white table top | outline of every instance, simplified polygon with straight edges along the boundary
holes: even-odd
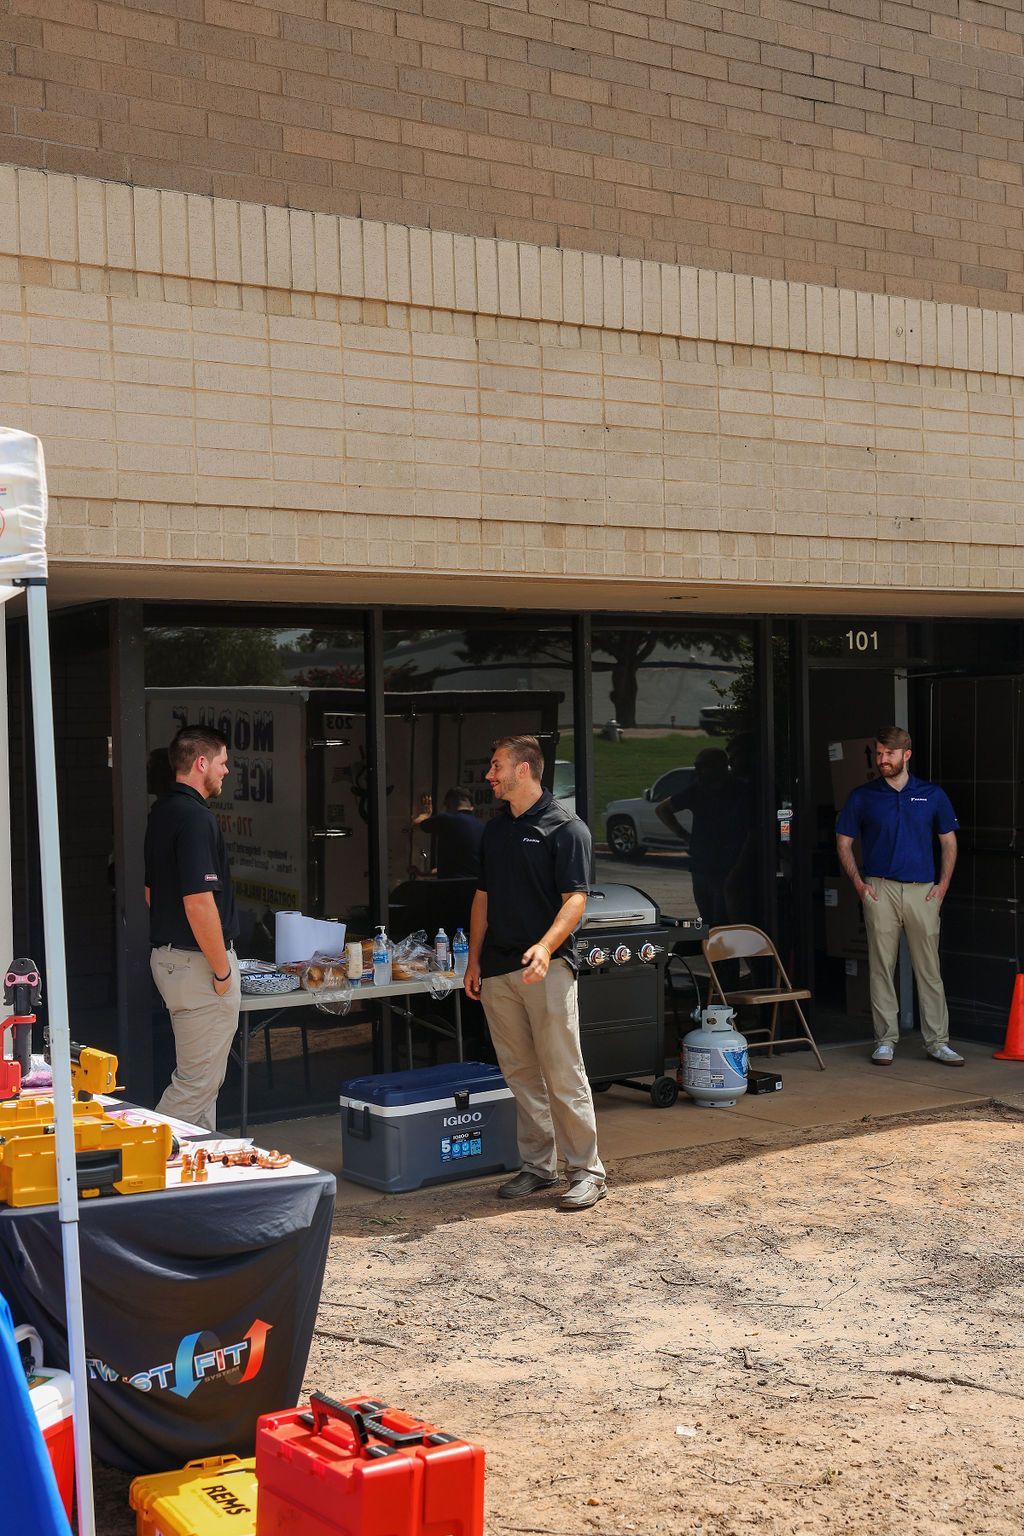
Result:
[[[381,986],[366,982],[352,983],[349,989],[320,989],[312,991],[301,988],[288,993],[264,995],[242,995],[240,1011],[246,1013],[316,1005],[319,1000],[328,1003],[341,1003],[349,994],[353,1004],[419,994],[433,995],[431,981],[425,978],[415,980],[397,981]],[[457,990],[461,990],[462,978],[456,978],[453,973],[447,973],[451,989],[443,996],[449,996]]]

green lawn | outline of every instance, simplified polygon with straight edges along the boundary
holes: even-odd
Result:
[[[640,796],[663,773],[675,767],[692,765],[699,751],[716,740],[703,734],[687,734],[667,731],[662,737],[626,737],[619,743],[609,742],[595,733],[593,743],[594,761],[595,803],[600,815],[611,800]],[[575,754],[573,732],[562,733],[556,755],[561,759],[574,760]]]

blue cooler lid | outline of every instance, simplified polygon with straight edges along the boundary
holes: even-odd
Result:
[[[505,1081],[497,1065],[477,1062],[462,1062],[385,1074],[375,1074],[348,1080],[339,1085],[342,1097],[365,1103],[391,1107],[409,1105],[426,1101],[452,1099],[460,1092],[479,1093],[505,1089]]]

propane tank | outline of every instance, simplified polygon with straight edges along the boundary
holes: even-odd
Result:
[[[734,1105],[747,1088],[748,1045],[745,1037],[732,1027],[736,1012],[726,1005],[711,1005],[701,1011],[696,1011],[694,1017],[699,1019],[699,1026],[683,1038],[683,1089],[700,1107],[724,1107]]]

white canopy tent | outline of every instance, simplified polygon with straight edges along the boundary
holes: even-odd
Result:
[[[74,1423],[78,1536],[95,1536],[88,1393],[79,1240],[79,1212],[74,1135],[69,1026],[46,585],[47,569],[46,549],[47,493],[42,447],[38,438],[18,430],[0,428],[0,605],[25,589],[27,600],[45,950],[45,986],[53,1077],[59,1220],[62,1235],[69,1362],[74,1390]]]

